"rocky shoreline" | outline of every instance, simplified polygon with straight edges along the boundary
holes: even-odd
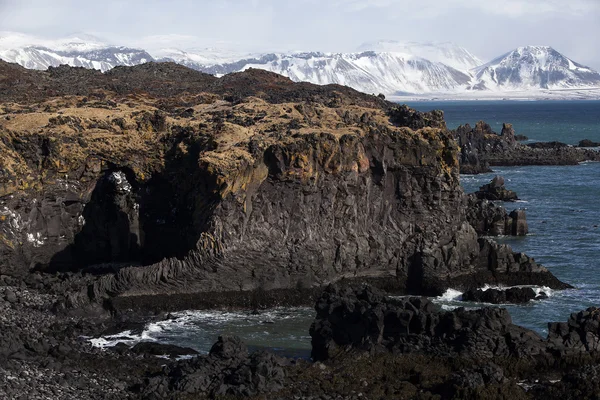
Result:
[[[175,346],[148,345],[131,347],[120,345],[104,350],[92,347],[85,338],[133,326],[132,321],[66,317],[51,311],[57,298],[19,287],[0,287],[4,313],[0,322],[3,334],[0,340],[0,396],[7,398],[50,399],[93,399],[234,398],[307,399],[450,398],[504,398],[533,399],[543,395],[549,398],[592,398],[598,389],[596,381],[600,341],[600,313],[595,307],[573,314],[567,322],[549,323],[549,334],[545,340],[536,333],[512,324],[508,312],[500,308],[442,311],[428,299],[417,297],[389,297],[383,292],[365,285],[329,286],[316,301],[316,317],[311,330],[314,362],[288,359],[265,352],[250,353],[237,337],[221,337],[208,354],[172,362],[156,354],[176,356],[191,353]]]
[[[468,174],[475,174],[491,172],[491,166],[554,165],[574,165],[586,161],[600,161],[600,152],[586,147],[593,147],[595,143],[585,140],[576,147],[558,142],[537,142],[526,144],[520,143],[511,124],[505,123],[500,134],[495,133],[487,123],[479,121],[474,128],[467,124],[459,127],[452,132],[461,149],[460,159],[461,167],[461,173]]]
[[[532,258],[483,236],[528,233],[524,210],[510,212],[489,201],[517,198],[496,181],[480,196],[463,193],[458,173],[482,171],[498,162],[531,162],[548,157],[547,162],[569,163],[598,153],[556,146],[533,148],[518,144],[509,125],[497,136],[484,123],[449,132],[441,111],[423,113],[336,85],[320,86],[298,83],[269,72],[253,70],[218,78],[169,63],[116,68],[107,73],[63,66],[36,72],[0,61],[0,272],[0,357],[0,397],[42,399],[263,397],[274,398],[483,398],[491,386],[509,398],[529,398],[535,390],[560,392],[593,369],[565,377],[564,386],[545,384],[525,393],[518,383],[533,378],[536,364],[526,363],[522,371],[505,367],[512,356],[522,355],[560,364],[566,360],[595,357],[597,321],[594,309],[574,317],[567,325],[555,324],[547,341],[513,324],[502,309],[441,313],[423,297],[394,303],[372,286],[394,295],[438,296],[450,287],[467,291],[489,285],[537,285],[559,290],[570,288]],[[252,353],[235,337],[221,337],[209,354],[178,361],[155,357],[163,352],[174,357],[191,353],[188,349],[147,344],[103,350],[92,347],[87,339],[167,318],[167,312],[189,309],[263,309],[277,305],[318,305],[313,332],[313,362],[280,358],[268,353]],[[480,334],[492,342],[476,345],[486,359],[469,367],[471,342],[447,342],[449,333],[469,337]],[[358,324],[341,343],[329,320],[341,324]],[[512,155],[500,159],[483,151],[491,143]],[[563,374],[564,369],[545,366],[549,374]],[[367,372],[365,364],[383,372]],[[346,310],[332,320],[339,306]]]

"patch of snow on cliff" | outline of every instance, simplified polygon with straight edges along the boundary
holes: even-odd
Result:
[[[42,246],[47,238],[42,236],[40,232],[36,232],[38,233],[27,233],[27,241],[37,248]]]

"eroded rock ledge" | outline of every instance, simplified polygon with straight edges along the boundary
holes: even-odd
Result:
[[[171,64],[151,64],[114,70],[106,74],[62,66],[45,72],[26,71],[2,62],[2,91],[8,100],[0,104],[0,171],[0,259],[2,270],[13,276],[27,276],[31,271],[85,273],[78,282],[87,286],[76,294],[71,286],[65,305],[74,306],[91,300],[101,303],[108,299],[132,306],[139,299],[190,306],[180,298],[197,294],[269,293],[279,290],[311,291],[336,280],[382,280],[399,292],[435,295],[450,285],[466,288],[475,283],[538,284],[558,288],[568,287],[532,259],[485,239],[480,239],[466,217],[467,199],[459,185],[458,147],[440,112],[422,113],[344,87],[298,84],[275,74],[252,70],[218,79]],[[45,85],[45,91],[31,91],[34,85]]]

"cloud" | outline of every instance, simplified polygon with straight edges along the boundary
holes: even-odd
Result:
[[[512,17],[530,17],[535,18],[541,15],[558,14],[584,15],[591,12],[600,12],[600,1],[596,0],[485,0],[424,0],[409,2],[402,0],[334,0],[334,6],[343,8],[347,12],[358,12],[370,9],[376,9],[387,8],[389,12],[394,10],[406,16],[415,13],[422,15],[442,15],[460,9],[471,9],[494,15],[500,15]]]

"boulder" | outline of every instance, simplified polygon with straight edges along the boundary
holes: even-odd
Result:
[[[138,343],[132,347],[130,351],[135,354],[146,354],[159,356],[164,355],[171,357],[175,357],[187,355],[195,355],[199,353],[196,350],[192,349],[169,344],[163,344],[155,342],[146,342],[148,341]]]
[[[528,234],[528,228],[525,210],[521,209],[513,210],[509,215],[505,208],[488,200],[479,198],[474,194],[468,194],[468,200],[467,219],[471,225],[479,235],[500,236],[505,235],[522,236]]]
[[[518,200],[518,197],[515,191],[507,190],[504,186],[505,181],[503,177],[496,175],[488,184],[481,186],[479,190],[475,194],[477,198],[490,200],[495,201],[505,201],[512,202]]]
[[[535,291],[531,288],[525,287],[527,288],[518,288],[496,289],[492,288],[485,290],[478,289],[472,290],[474,289],[469,290],[462,295],[462,300],[465,301],[498,304],[508,304],[506,303],[519,304],[526,303],[533,299],[537,299]]]
[[[217,397],[249,397],[276,391],[282,389],[286,374],[283,367],[287,364],[285,360],[270,353],[264,352],[257,352],[249,355],[246,346],[239,337],[231,336],[221,336],[213,346],[208,356],[201,356],[168,364],[159,372],[144,380],[140,387],[141,396],[145,399],[176,398],[186,397],[193,398],[204,396],[212,398]]]
[[[584,139],[579,142],[578,147],[584,147],[582,148],[589,147],[600,147],[600,142],[594,142],[588,139]]]
[[[15,292],[11,291],[12,290],[7,290],[6,292],[5,290],[4,298],[7,302],[11,303],[15,303],[19,300],[18,299],[16,295]]]

